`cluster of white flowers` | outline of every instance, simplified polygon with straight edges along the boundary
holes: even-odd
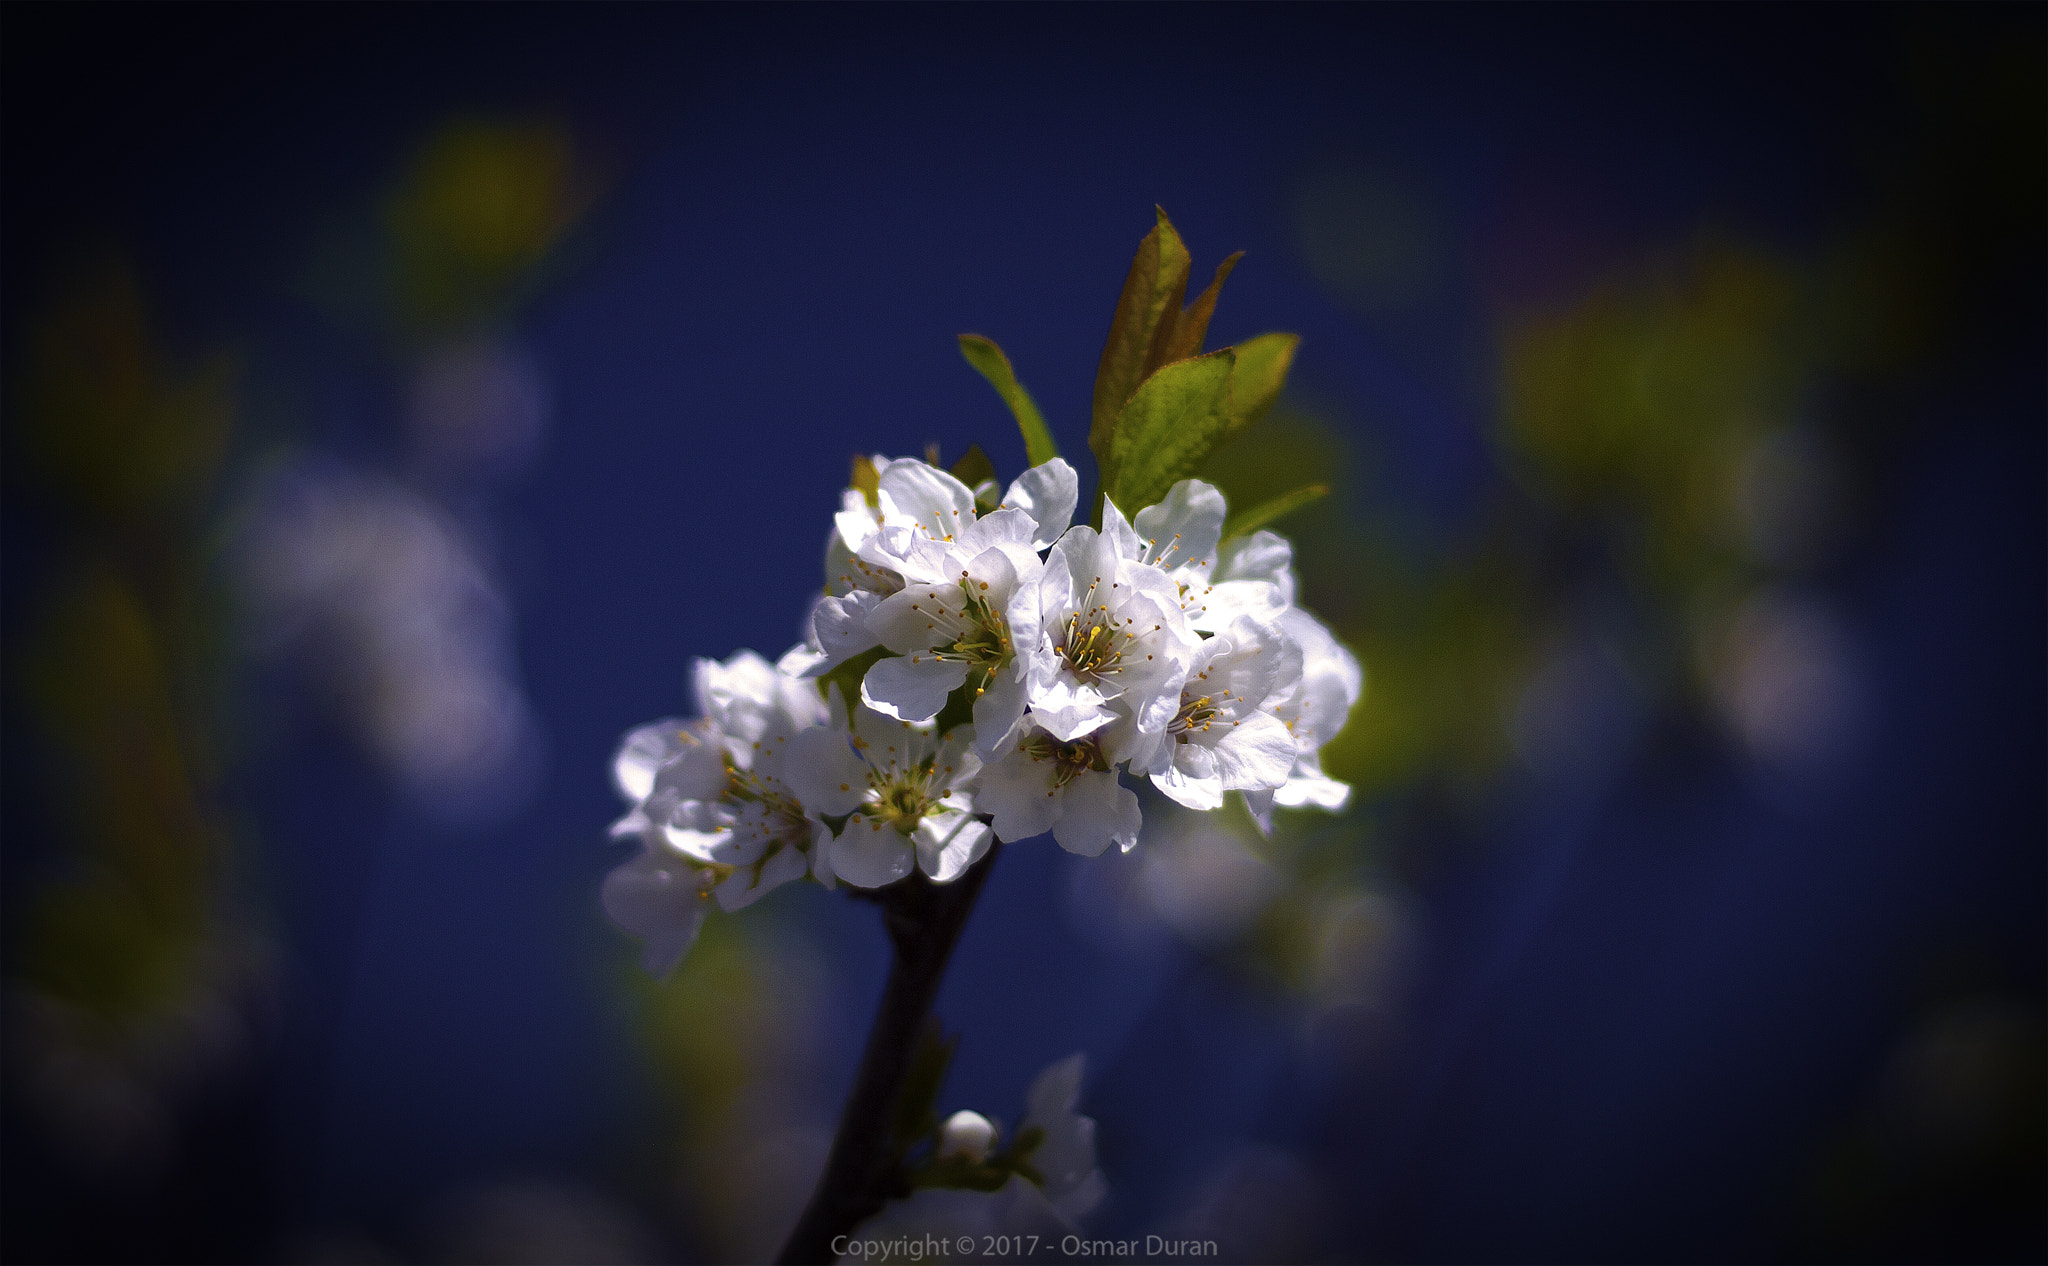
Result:
[[[1076,471],[1059,457],[1027,471],[999,496],[993,481],[974,489],[923,460],[873,458],[873,486],[847,490],[827,547],[827,585],[808,616],[805,641],[773,665],[751,652],[697,664],[698,719],[662,721],[630,732],[615,762],[616,783],[633,806],[612,831],[640,838],[643,850],[606,879],[603,902],[617,923],[645,939],[648,969],[665,972],[692,943],[711,897],[731,911],[792,878],[879,888],[919,870],[940,884],[961,876],[991,845],[1051,833],[1064,849],[1087,856],[1138,842],[1141,805],[1120,770],[1194,810],[1216,809],[1235,790],[1264,823],[1274,805],[1342,808],[1350,789],[1322,775],[1318,751],[1341,727],[1363,684],[1358,662],[1317,620],[1295,606],[1291,546],[1268,530],[1222,540],[1226,503],[1217,488],[1187,479],[1129,519],[1105,500],[1102,531],[1071,523],[1079,496]],[[856,697],[819,688],[822,676],[844,676],[848,662],[867,663]]]

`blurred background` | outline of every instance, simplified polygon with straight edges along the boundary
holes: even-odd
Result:
[[[690,709],[690,659],[792,644],[851,455],[986,447],[1007,480],[1024,461],[1009,415],[954,347],[970,329],[1001,341],[1083,475],[1095,360],[1131,253],[1163,204],[1206,269],[1242,248],[1211,341],[1288,328],[1304,337],[1282,408],[1211,462],[1235,502],[1326,476],[1335,494],[1288,519],[1308,605],[1361,655],[1367,695],[1325,765],[1358,789],[1348,815],[1284,815],[1272,839],[1150,800],[1143,847],[1088,863],[1039,840],[1003,852],[937,1008],[962,1041],[940,1104],[1016,1121],[1035,1071],[1080,1050],[1110,1194],[1090,1234],[1213,1238],[1236,1261],[2040,1261],[2048,1251],[2044,1011],[2044,35],[2040,7],[1186,8],[12,7],[0,16],[0,352],[4,352],[2,1252],[14,1261],[601,1262],[751,1260],[771,1255],[810,1190],[887,966],[875,910],[803,884],[711,925],[673,979],[649,982],[595,897],[614,863],[609,756],[629,725]]]

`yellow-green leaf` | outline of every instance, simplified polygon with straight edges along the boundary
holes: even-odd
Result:
[[[1156,208],[1156,224],[1139,245],[1121,294],[1099,365],[1094,392],[1089,446],[1103,466],[1105,481],[1111,433],[1119,413],[1144,381],[1161,321],[1177,321],[1192,260],[1163,209]]]
[[[1236,358],[1231,348],[1166,365],[1142,384],[1113,421],[1113,443],[1103,485],[1108,497],[1128,515],[1159,500],[1176,481],[1191,475],[1220,439],[1230,431],[1233,418],[1231,384]]]
[[[862,493],[870,507],[878,507],[879,475],[870,457],[864,454],[854,456],[848,486]]]
[[[1174,314],[1172,321],[1162,320],[1159,338],[1155,339],[1155,350],[1146,370],[1147,375],[1165,364],[1199,354],[1223,284],[1243,255],[1243,250],[1229,256],[1219,264],[1211,282],[1185,310]]]
[[[1025,442],[1028,461],[1034,467],[1050,460],[1058,455],[1057,447],[1033,399],[1016,378],[1011,362],[994,341],[975,334],[961,334],[959,344],[963,357],[992,384],[1016,417]]]
[[[829,701],[832,690],[836,685],[850,713],[859,706],[861,698],[861,687],[868,669],[875,663],[891,654],[885,647],[877,646],[855,655],[816,678],[820,695]]]
[[[1236,434],[1263,418],[1277,400],[1285,383],[1299,340],[1299,335],[1275,332],[1260,335],[1236,345],[1236,369],[1231,389],[1236,410],[1228,433]]]
[[[1282,387],[1286,387],[1286,372],[1294,366],[1294,348],[1300,345],[1300,334],[1261,334],[1237,344],[1237,376],[1231,385],[1231,395],[1237,405],[1237,416],[1231,419],[1229,434],[1235,434],[1271,412]]]
[[[978,444],[972,444],[965,454],[952,465],[951,473],[971,490],[984,482],[996,480],[997,474],[993,463]]]
[[[1227,520],[1223,530],[1224,539],[1248,534],[1322,498],[1330,492],[1329,485],[1317,483],[1304,486],[1271,499],[1255,507],[1234,514]]]

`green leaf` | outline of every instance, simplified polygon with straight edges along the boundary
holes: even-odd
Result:
[[[862,682],[869,667],[890,653],[885,647],[876,646],[853,656],[817,678],[820,694],[829,701],[831,686],[838,685],[850,715],[860,703]]]
[[[1275,332],[1260,335],[1236,345],[1236,368],[1232,391],[1236,411],[1228,434],[1241,432],[1265,416],[1279,397],[1300,340],[1297,334]]]
[[[1163,365],[1200,354],[1222,285],[1245,253],[1238,250],[1220,263],[1211,282],[1186,310],[1173,314],[1173,321],[1161,321],[1161,337],[1155,340],[1155,349],[1146,369],[1148,375]]]
[[[1128,515],[1159,500],[1177,480],[1190,476],[1219,441],[1229,433],[1234,416],[1231,386],[1236,357],[1233,349],[1226,349],[1166,365],[1142,384],[1113,421],[1113,443],[1104,476],[1105,494]]]
[[[994,341],[975,334],[963,334],[957,337],[963,357],[988,380],[1012,411],[1023,435],[1030,464],[1035,467],[1057,456],[1058,450],[1038,408],[1032,398],[1016,378],[1011,362]]]
[[[1111,432],[1121,411],[1145,379],[1161,322],[1177,320],[1192,260],[1163,209],[1156,208],[1156,224],[1139,245],[1114,314],[1095,383],[1089,444],[1101,466],[1105,488],[1112,477],[1110,469]]]
[[[998,474],[992,462],[978,444],[972,444],[968,450],[951,468],[951,473],[971,490],[984,482],[995,481]]]
[[[1230,516],[1223,529],[1223,540],[1253,532],[1327,495],[1330,490],[1328,485],[1318,483],[1304,486],[1283,494],[1255,507]]]

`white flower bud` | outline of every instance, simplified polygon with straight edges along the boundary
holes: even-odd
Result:
[[[975,1112],[962,1110],[949,1117],[942,1126],[936,1158],[941,1160],[958,1158],[978,1164],[987,1157],[994,1143],[995,1127],[988,1119]]]

